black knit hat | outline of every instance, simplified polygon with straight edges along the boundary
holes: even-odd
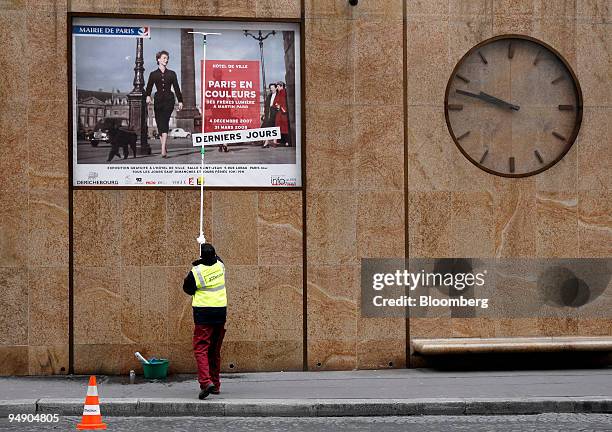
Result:
[[[214,248],[212,244],[208,243],[203,243],[205,244],[201,244],[200,251],[200,257],[205,264],[208,265],[212,265],[217,261],[215,248]]]

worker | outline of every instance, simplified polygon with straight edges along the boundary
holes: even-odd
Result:
[[[227,299],[225,285],[225,268],[222,260],[218,257],[212,243],[203,243],[200,247],[200,259],[193,262],[193,267],[184,280],[183,289],[186,293],[192,296],[192,303],[194,323],[193,348],[198,370],[198,381],[200,385],[199,399],[204,399],[210,394],[220,394],[220,353],[225,331],[225,326],[227,311]]]

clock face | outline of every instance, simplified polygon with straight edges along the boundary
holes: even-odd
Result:
[[[570,149],[578,133],[582,117],[582,94],[576,77],[566,61],[553,48],[533,38],[517,35],[510,35],[491,38],[475,46],[457,64],[448,82],[445,99],[445,115],[450,134],[461,152],[475,165],[490,173],[507,177],[522,177],[537,174],[556,164]]]

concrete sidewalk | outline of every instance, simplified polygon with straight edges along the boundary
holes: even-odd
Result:
[[[210,395],[204,402],[197,399],[198,386],[194,375],[174,375],[166,381],[147,381],[139,377],[134,385],[129,385],[127,377],[98,377],[98,387],[103,415],[128,416],[319,416],[522,414],[557,413],[612,413],[612,369],[539,371],[443,372],[424,369],[398,369],[379,371],[246,373],[222,375],[221,395]],[[57,413],[61,415],[81,415],[89,376],[56,376],[52,377],[0,377],[0,416],[12,413]]]

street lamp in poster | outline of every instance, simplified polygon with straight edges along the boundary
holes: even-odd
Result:
[[[207,186],[227,187],[301,187],[301,125],[300,28],[298,23],[232,22],[216,21],[74,17],[72,23],[72,77],[73,185],[77,187],[118,186],[196,186],[200,170],[200,149],[192,143],[197,134],[213,132],[258,130],[273,131],[271,135],[261,134],[255,141],[231,140],[226,144],[206,143],[204,174]],[[202,59],[201,36],[198,32],[219,33],[208,38],[206,59]],[[247,36],[260,33],[269,35],[263,42]]]

